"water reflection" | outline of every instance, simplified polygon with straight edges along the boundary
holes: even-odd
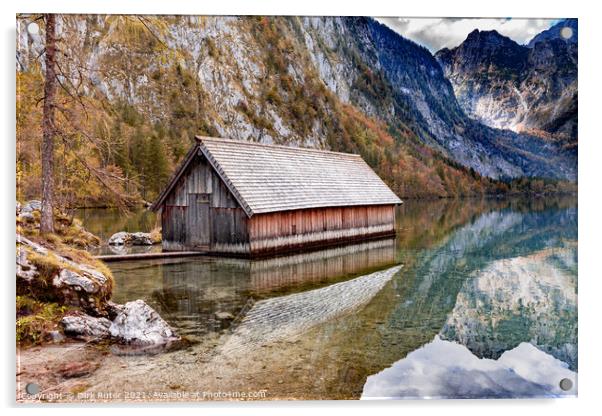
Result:
[[[157,217],[155,213],[145,208],[140,207],[132,209],[127,212],[117,208],[81,208],[73,210],[73,216],[81,220],[85,228],[105,241],[114,234],[120,231],[133,232],[149,232],[154,228],[161,225],[157,221]]]
[[[319,288],[391,266],[396,262],[395,239],[384,239],[312,252],[261,260],[201,257],[172,260],[136,261],[111,264],[116,281],[115,300],[121,302],[137,298],[144,298],[184,335],[198,337],[212,331],[218,331],[230,325],[231,318],[242,317],[254,302],[261,299]]]
[[[149,246],[112,246],[108,245],[108,239],[114,234],[121,231],[132,232],[150,232],[155,228],[160,226],[160,222],[155,213],[143,207],[140,207],[125,211],[115,208],[82,208],[73,210],[73,216],[81,221],[84,227],[101,239],[101,246],[89,249],[92,255],[117,255],[161,252],[162,249],[160,244]]]
[[[474,300],[482,308],[469,316],[481,318],[483,329],[475,331],[478,337],[471,337],[489,343],[477,349],[476,342],[466,344],[482,357],[497,358],[504,350],[513,348],[521,342],[539,339],[539,344],[547,351],[576,348],[577,320],[575,300],[576,294],[576,265],[577,211],[575,207],[563,209],[547,209],[522,213],[511,208],[486,213],[456,231],[442,244],[429,250],[415,252],[408,250],[402,254],[407,263],[414,261],[409,278],[401,281],[398,290],[405,301],[399,303],[389,317],[388,325],[393,331],[408,332],[429,331],[429,340],[443,328],[455,307],[457,314],[471,287],[484,282],[483,269],[488,281],[497,284],[488,291],[489,301],[495,300],[497,311],[483,298]],[[537,317],[548,313],[548,333],[553,325],[560,330],[545,341],[543,336],[535,337]],[[557,286],[543,284],[549,273],[563,274]],[[455,340],[460,334],[448,325],[442,334]],[[513,287],[508,274],[523,281],[525,288]],[[516,258],[514,267],[507,263],[495,263],[499,260]],[[532,312],[533,297],[537,297],[539,312]],[[503,310],[514,323],[500,321]],[[532,292],[536,287],[545,297],[540,298]],[[557,261],[561,256],[572,256],[573,260]],[[500,324],[495,331],[486,322]],[[520,257],[536,254],[529,262]],[[568,362],[576,369],[576,356]],[[497,343],[493,331],[501,337]],[[548,255],[542,255],[541,250],[547,250]],[[567,355],[558,355],[562,359],[567,359]],[[475,322],[463,322],[474,326]],[[573,300],[566,303],[567,296]],[[524,306],[521,310],[516,304]],[[546,343],[553,342],[553,347]]]
[[[256,304],[248,311],[220,353],[229,356],[238,353],[244,353],[261,345],[279,340],[294,340],[299,335],[312,328],[341,316],[355,312],[370,301],[402,267],[396,266],[388,269],[334,284],[318,289],[310,290],[290,295],[272,298],[261,301]]]
[[[316,399],[357,398],[368,391],[371,397],[393,395],[385,383],[376,382],[372,376],[400,366],[409,371],[421,362],[434,364],[427,369],[433,378],[431,394],[453,397],[556,395],[555,390],[539,379],[519,373],[518,368],[528,368],[537,360],[544,360],[552,373],[549,385],[558,385],[552,378],[577,372],[577,210],[575,199],[519,200],[488,200],[408,202],[398,211],[398,238],[279,258],[257,261],[216,258],[200,258],[165,261],[156,260],[111,264],[116,278],[115,299],[120,302],[143,297],[183,334],[199,340],[220,338],[220,348],[206,347],[199,369],[204,381],[194,378],[179,381],[193,389],[201,383],[215,382],[211,387],[246,388],[265,386],[279,397]],[[341,314],[327,314],[313,302],[324,297],[324,290],[402,263],[402,269],[372,286],[367,300]],[[433,352],[445,355],[450,347],[468,367],[456,368],[440,366]],[[480,381],[465,391],[454,385],[454,370]],[[428,394],[420,384],[395,391],[396,397]],[[263,321],[270,325],[252,324],[267,309],[287,318]],[[490,388],[498,379],[503,386],[496,395]],[[299,307],[299,298],[310,298],[309,307]],[[310,325],[296,325],[306,316],[312,317]],[[252,328],[251,336],[240,336],[241,328]],[[465,372],[477,361],[484,365]],[[272,374],[277,374],[282,383],[276,383]]]
[[[362,399],[463,398],[469,399],[482,398],[521,398],[574,396],[577,390],[576,383],[576,374],[560,361],[550,356],[528,343],[522,343],[510,350],[506,351],[496,360],[478,358],[462,345],[436,338],[432,342],[413,352],[387,369],[368,378],[363,390]],[[572,381],[572,387],[565,391],[560,388],[559,381],[566,378]]]
[[[577,308],[576,275],[569,272],[575,267],[577,258],[576,247],[569,245],[568,247],[542,250],[528,256],[494,261],[483,270],[476,272],[472,278],[465,283],[457,297],[455,306],[441,332],[443,338],[460,342],[477,356],[496,359],[522,342],[529,342],[567,364],[574,371],[577,367]]]

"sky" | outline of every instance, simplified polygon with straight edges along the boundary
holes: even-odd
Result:
[[[375,18],[380,22],[385,24],[401,35],[427,48],[433,53],[444,47],[453,48],[463,42],[469,33],[475,29],[484,30],[495,30],[521,44],[525,44],[537,34],[557,23],[559,19],[538,19],[484,18],[415,18],[393,17]]]

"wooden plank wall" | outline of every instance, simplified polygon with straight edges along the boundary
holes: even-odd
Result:
[[[215,252],[238,254],[266,254],[341,241],[360,240],[364,237],[380,235],[394,235],[394,205],[319,208],[287,211],[254,215],[250,220],[246,215],[234,197],[217,174],[204,158],[199,156],[192,161],[175,186],[162,208],[163,246],[165,250],[208,250]],[[209,221],[200,221],[197,217],[199,212],[207,212],[197,206],[191,207],[192,200],[199,204],[208,199]],[[198,242],[209,241],[207,248]],[[199,231],[198,227],[208,228]]]
[[[162,208],[163,246],[164,250],[195,250],[200,248],[190,239],[202,233],[209,233],[209,250],[217,252],[234,252],[241,253],[248,252],[248,239],[247,216],[223,182],[203,157],[196,157],[190,164],[166,200]],[[191,201],[200,200],[202,194],[209,194],[209,229],[192,231],[191,227],[198,227],[208,223],[191,218],[192,210],[189,214]]]
[[[368,236],[394,234],[395,214],[394,205],[385,205],[381,206],[364,206],[319,208],[279,212],[255,215],[249,220],[249,236],[252,254],[267,251],[300,248],[306,245],[316,245],[323,243],[357,239]]]
[[[162,245],[164,250],[172,251],[176,251],[186,250],[186,231],[185,227],[186,207],[180,206],[164,205],[161,211],[162,225]]]

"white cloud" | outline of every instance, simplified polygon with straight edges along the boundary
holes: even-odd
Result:
[[[469,33],[475,29],[484,30],[495,30],[521,44],[527,43],[532,37],[556,23],[559,19],[530,19],[490,18],[418,18],[384,17],[375,19],[385,24],[401,35],[426,47],[434,53],[444,47],[453,48],[463,42]]]

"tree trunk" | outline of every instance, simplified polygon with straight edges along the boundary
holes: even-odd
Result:
[[[55,99],[57,87],[55,59],[56,59],[56,23],[54,14],[45,14],[46,28],[45,61],[45,75],[43,116],[42,125],[43,136],[42,145],[42,202],[40,226],[40,233],[50,233],[54,232],[53,210],[54,206],[54,147],[55,125],[54,117]]]

